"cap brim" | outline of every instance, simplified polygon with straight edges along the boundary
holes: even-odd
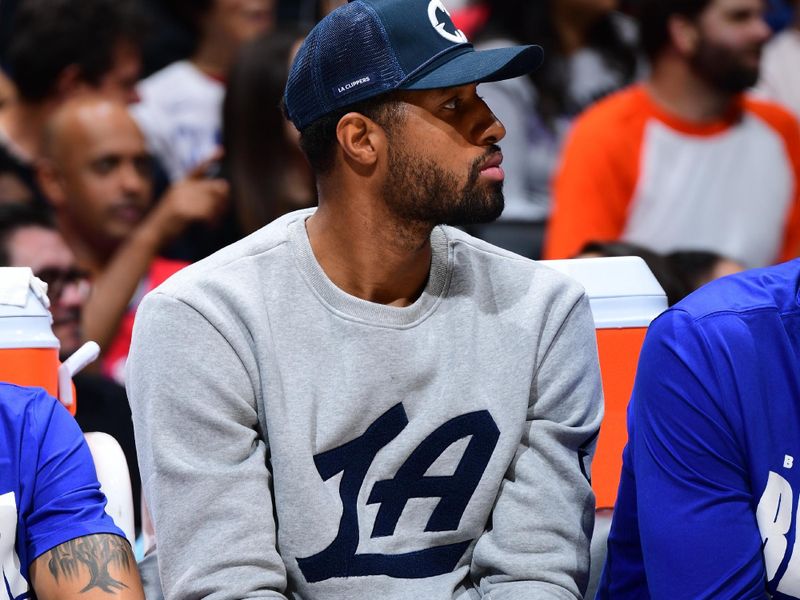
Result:
[[[427,72],[414,78],[409,82],[398,87],[402,89],[421,90],[443,88],[476,83],[498,81],[515,78],[529,73],[537,69],[543,61],[544,53],[540,46],[528,45],[458,53],[450,60],[439,64]]]

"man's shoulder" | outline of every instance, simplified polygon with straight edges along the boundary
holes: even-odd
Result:
[[[475,275],[492,279],[494,285],[500,280],[509,281],[528,288],[534,286],[536,293],[532,296],[538,302],[545,302],[549,296],[568,297],[576,300],[585,294],[584,288],[574,279],[541,263],[516,254],[474,237],[456,228],[444,227],[448,240],[458,251],[457,260],[471,263],[470,268],[475,267],[474,271]]]
[[[769,100],[746,94],[743,100],[744,106],[747,112],[763,121],[785,139],[792,139],[795,144],[800,130],[796,117],[786,108],[780,104]]]
[[[46,438],[57,441],[57,445],[66,445],[73,436],[79,433],[79,429],[74,420],[55,398],[39,387],[28,387],[5,383],[0,383],[0,430],[4,431],[5,441],[8,445],[7,450],[13,447],[22,448],[23,453],[31,450],[30,443],[35,446],[43,443]]]
[[[289,226],[299,220],[304,220],[313,213],[314,209],[304,209],[283,216],[250,235],[224,248],[204,259],[181,269],[153,291],[184,300],[197,293],[201,293],[211,285],[222,284],[227,281],[243,286],[253,284],[244,279],[256,273],[259,267],[267,263],[287,260],[287,253],[283,252],[289,241]]]
[[[25,423],[30,417],[31,413],[50,413],[58,402],[53,397],[46,393],[44,389],[36,387],[28,387],[20,386],[9,383],[0,382],[0,420],[5,428],[11,425]]]
[[[721,278],[706,285],[684,299],[656,320],[683,320],[702,327],[711,323],[715,324],[731,316],[738,318],[748,315],[761,314],[777,315],[800,314],[800,258],[779,265],[747,271]]]

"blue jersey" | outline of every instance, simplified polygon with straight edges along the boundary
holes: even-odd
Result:
[[[654,321],[644,343],[628,415],[629,443],[625,450],[622,476],[608,546],[608,558],[597,599],[727,599],[800,598],[800,424],[800,259],[771,268],[755,270],[716,281],[684,300]]]
[[[100,491],[91,455],[76,422],[56,400],[39,388],[26,388],[0,383],[0,564],[3,580],[0,584],[0,600],[29,598],[28,572],[30,564],[40,555],[61,544],[81,536],[103,533],[124,535],[105,512],[105,498]]]

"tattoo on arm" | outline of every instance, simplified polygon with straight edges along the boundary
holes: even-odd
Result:
[[[86,569],[90,577],[89,583],[80,591],[84,593],[94,589],[99,589],[110,594],[127,587],[124,583],[113,578],[109,572],[110,565],[130,573],[134,560],[128,542],[119,536],[108,534],[82,536],[53,548],[49,553],[47,564],[50,572],[57,582],[60,577],[71,580],[80,579],[83,575],[81,567]]]

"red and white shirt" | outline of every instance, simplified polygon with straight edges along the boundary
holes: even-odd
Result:
[[[592,107],[577,120],[569,137],[554,184],[555,203],[545,247],[546,258],[574,257],[586,242],[623,240],[665,253],[681,250],[711,251],[754,268],[797,256],[800,251],[800,128],[792,115],[778,105],[741,96],[724,119],[700,124],[682,120],[658,107],[642,85],[631,86]]]

